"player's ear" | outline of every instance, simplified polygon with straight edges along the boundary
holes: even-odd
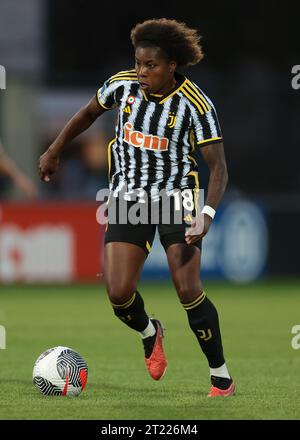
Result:
[[[178,64],[174,61],[171,61],[169,64],[169,69],[170,73],[174,74],[173,73],[175,72],[177,65]]]

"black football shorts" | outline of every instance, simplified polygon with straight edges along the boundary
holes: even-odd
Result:
[[[105,240],[105,244],[111,242],[125,242],[134,244],[142,248],[148,255],[151,249],[157,228],[159,233],[160,240],[165,250],[172,244],[185,243],[185,234],[187,229],[191,224],[196,213],[194,200],[195,201],[193,190],[189,190],[193,195],[183,208],[182,199],[171,196],[168,203],[165,201],[153,202],[149,204],[129,201],[125,201],[115,197],[111,197],[107,203],[108,209],[108,221],[106,225]],[[202,238],[192,245],[201,249],[202,243]]]

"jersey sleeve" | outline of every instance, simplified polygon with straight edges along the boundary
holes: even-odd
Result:
[[[114,109],[114,108],[118,107],[117,95],[117,91],[119,86],[118,80],[117,82],[111,82],[111,78],[110,78],[97,90],[96,97],[98,102],[100,106],[106,110]]]
[[[197,144],[201,147],[203,147],[213,143],[222,142],[223,138],[216,110],[213,104],[209,98],[205,97],[206,99],[206,105],[200,108],[201,112],[198,109],[194,108],[192,114],[192,125],[195,136],[196,145]]]

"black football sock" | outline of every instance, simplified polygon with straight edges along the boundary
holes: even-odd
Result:
[[[217,311],[215,307],[212,303],[206,296],[203,291],[193,302],[182,304],[187,313],[189,324],[197,339],[200,345],[202,350],[206,357],[211,368],[217,368],[225,363],[223,352],[219,322]]]
[[[114,314],[128,326],[133,329],[139,332],[143,331],[147,326],[149,322],[149,318],[145,311],[144,306],[144,302],[141,296],[137,290],[133,295],[128,301],[123,304],[119,304],[119,305],[111,303],[114,311]]]
[[[213,376],[212,374],[211,379],[211,383],[213,386],[223,390],[228,389],[232,382],[233,382],[231,378],[230,379],[221,377]]]

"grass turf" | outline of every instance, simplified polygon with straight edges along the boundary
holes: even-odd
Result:
[[[140,290],[143,295],[148,313],[162,319],[166,327],[165,348],[168,359],[168,369],[163,381],[154,382],[148,374],[144,364],[142,344],[137,335],[114,317],[103,286],[74,285],[70,286],[0,286],[0,323],[7,328],[7,349],[0,351],[0,419],[153,419],[300,419],[300,386],[299,382],[300,360],[300,350],[293,350],[291,346],[291,328],[296,324],[300,324],[300,282],[283,280],[274,282],[267,281],[248,285],[236,285],[207,282],[204,289],[219,311],[226,361],[237,386],[237,395],[233,398],[208,399],[209,379],[207,364],[194,336],[188,327],[185,313],[178,301],[174,290],[170,283],[141,283]],[[65,345],[79,351],[89,365],[89,375],[87,387],[78,398],[47,397],[40,395],[33,386],[31,376],[34,362],[41,352],[55,345]]]

